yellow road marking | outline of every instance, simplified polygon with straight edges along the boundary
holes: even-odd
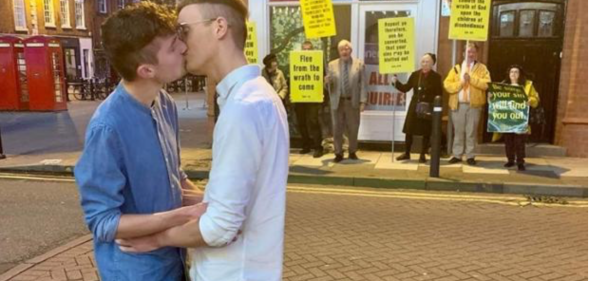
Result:
[[[530,204],[534,206],[559,207],[568,207],[587,208],[589,203],[585,200],[576,200],[568,201],[568,204],[548,204],[537,202],[530,203],[528,200],[522,197],[506,196],[481,196],[465,194],[445,194],[408,192],[390,191],[378,191],[334,188],[308,187],[296,186],[289,186],[287,191],[295,193],[316,194],[328,195],[351,196],[382,198],[410,199],[417,200],[448,201],[476,202],[500,204],[514,206],[521,206]],[[0,179],[27,180],[76,183],[73,178],[63,177],[51,177],[39,175],[29,175],[25,176],[16,174],[10,174],[0,173]]]
[[[569,201],[567,205],[557,204],[548,204],[536,202],[531,203],[523,197],[503,196],[482,196],[455,194],[457,195],[449,194],[421,193],[409,192],[381,191],[357,190],[330,188],[300,187],[301,186],[289,186],[287,191],[295,193],[318,194],[328,195],[355,196],[379,198],[388,198],[407,199],[422,200],[445,201],[479,202],[500,204],[514,206],[521,206],[530,204],[534,206],[565,207],[575,207],[588,208],[587,201],[579,200]]]
[[[33,175],[28,175],[26,176],[14,174],[8,174],[0,173],[0,179],[4,179],[23,180],[46,181],[67,182],[74,182],[76,181],[72,178],[68,178],[64,177],[63,178],[57,177],[52,177]]]

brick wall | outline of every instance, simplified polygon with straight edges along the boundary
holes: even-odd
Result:
[[[568,4],[566,16],[564,45],[563,48],[563,58],[561,68],[561,73],[555,139],[556,144],[567,148],[567,152],[569,156],[580,157],[587,157],[588,153],[587,128],[588,115],[587,112],[588,108],[587,97],[588,93],[587,74],[587,64],[588,58],[587,39],[588,35],[587,24],[588,20],[587,15],[588,4],[587,0],[570,0]]]
[[[0,34],[5,33],[13,33],[14,31],[14,23],[13,12],[12,1],[0,1],[0,12],[3,16],[0,17]]]

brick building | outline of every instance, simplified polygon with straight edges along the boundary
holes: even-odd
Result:
[[[0,13],[4,16],[0,17],[0,34],[9,34],[23,37],[41,34],[52,36],[60,40],[64,53],[64,63],[67,79],[89,78],[94,74],[91,33],[92,28],[91,21],[93,13],[93,1],[75,0],[6,0],[0,2]]]
[[[95,47],[94,51],[96,66],[96,72],[98,77],[114,77],[115,75],[114,70],[112,70],[104,54],[104,52],[101,46],[101,30],[100,28],[103,22],[113,13],[123,8],[128,5],[142,1],[150,1],[148,0],[91,0],[94,2],[95,12],[92,18],[92,24],[93,28],[92,33],[92,39]],[[165,4],[169,6],[175,6],[175,0],[151,0],[150,2],[161,4]]]
[[[540,94],[542,105],[546,113],[546,123],[532,128],[532,141],[557,145],[565,148],[568,156],[587,158],[588,153],[587,132],[587,99],[588,91],[586,74],[587,70],[587,14],[588,2],[584,0],[550,0],[528,1],[494,0],[491,17],[490,40],[482,45],[481,61],[488,65],[494,81],[502,81],[501,71],[513,63],[521,64],[532,74],[532,78]],[[451,60],[443,59],[452,57],[452,41],[448,39],[449,17],[441,17],[440,24],[438,52],[440,59],[438,70],[444,75],[452,66]],[[526,15],[521,13],[529,13],[530,20],[536,23],[534,29],[524,34],[520,29],[525,29],[522,18]],[[508,24],[514,31],[505,30],[504,37],[500,25],[505,23],[504,15],[515,15],[507,19],[513,21],[513,25]],[[542,34],[541,27],[552,24],[551,34]],[[502,62],[501,56],[513,57],[518,56],[511,61]],[[463,51],[463,43],[458,43],[458,55]],[[482,141],[487,142],[490,136],[484,136]],[[485,124],[481,121],[481,135]],[[503,48],[507,51],[496,51]],[[513,52],[509,49],[520,49]]]
[[[515,63],[523,66],[540,94],[543,112],[535,110],[533,114],[543,117],[539,123],[533,125],[529,142],[560,146],[565,148],[568,156],[587,157],[587,80],[585,76],[587,72],[587,0],[492,0],[488,41],[480,43],[479,60],[489,67],[493,81],[502,81],[506,76],[507,67]],[[419,55],[428,51],[438,54],[437,71],[444,77],[455,63],[462,62],[465,42],[448,40],[449,20],[447,8],[448,0],[414,0],[402,1],[392,0],[370,1],[333,0],[337,35],[325,41],[315,41],[315,46],[320,46],[330,60],[337,57],[337,42],[342,39],[349,39],[354,46],[353,55],[368,62],[371,54],[375,52],[374,38],[376,21],[380,18],[409,16],[415,18],[416,30],[416,51]],[[288,58],[284,55],[292,49],[298,49],[304,39],[298,1],[284,0],[249,1],[250,19],[257,23],[258,51],[260,58],[271,52],[277,54],[283,71],[288,71]],[[362,115],[360,139],[366,141],[390,141],[393,106],[371,107],[370,101],[367,109]],[[406,113],[406,99],[396,99],[402,105],[396,109],[395,140],[401,142],[404,138],[400,133]],[[369,84],[369,91],[379,95],[374,101],[390,101],[393,96],[387,83]],[[480,141],[488,144],[491,140],[491,135],[485,132],[486,120],[482,120],[480,130]],[[377,80],[386,82],[387,77],[378,73],[377,66],[367,64],[367,71],[385,77]],[[405,80],[406,74],[400,74],[401,80]]]

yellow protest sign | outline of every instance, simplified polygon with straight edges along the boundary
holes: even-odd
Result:
[[[251,22],[249,21],[245,24],[247,24],[247,36],[244,51],[249,64],[258,64],[258,50],[257,45],[256,26],[255,22]]]
[[[290,54],[290,74],[291,102],[296,103],[318,103],[323,102],[323,51],[292,51]]]
[[[489,18],[491,5],[491,0],[452,0],[451,15],[449,33],[449,38],[457,40],[487,41],[488,35]]]
[[[305,30],[305,36],[310,39],[315,38],[335,36],[336,34],[335,17],[334,17],[332,1],[330,0],[301,0],[300,2],[302,13],[303,23]]]
[[[387,18],[378,20],[379,40],[379,73],[403,73],[415,71],[415,47],[414,18],[402,17],[404,18]]]

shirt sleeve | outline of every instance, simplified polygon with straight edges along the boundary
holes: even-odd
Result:
[[[360,72],[361,70],[360,77],[361,81],[360,86],[361,87],[360,92],[360,102],[363,103],[367,103],[367,92],[368,82],[366,76],[366,71],[364,63],[361,62],[360,65]]]
[[[445,89],[450,95],[454,95],[459,93],[462,88],[462,85],[460,79],[460,72],[457,68],[457,66],[455,66],[449,71],[447,76],[443,83]]]
[[[114,241],[117,231],[121,215],[120,207],[125,202],[122,193],[126,181],[123,171],[119,142],[118,137],[115,131],[105,126],[99,125],[91,128],[87,134],[84,150],[75,168],[75,177],[79,189],[82,208],[84,212],[86,222],[95,239],[102,242],[110,242]]]
[[[218,247],[226,245],[234,239],[246,218],[246,209],[249,204],[261,162],[263,151],[263,128],[261,115],[262,109],[254,107],[253,104],[238,103],[224,108],[224,113],[217,124],[214,135],[213,154],[213,162],[205,199],[208,203],[207,211],[200,219],[199,225],[203,239],[209,246]]]

